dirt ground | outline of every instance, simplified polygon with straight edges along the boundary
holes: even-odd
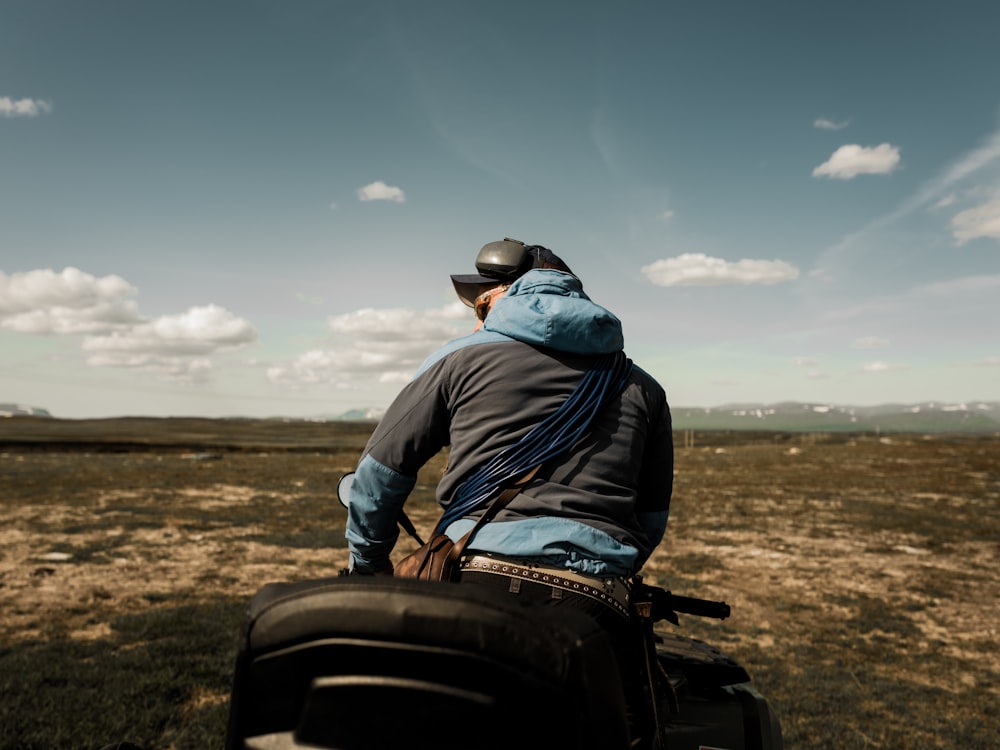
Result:
[[[788,737],[807,741],[823,708],[808,699],[802,686],[836,680],[836,690],[888,714],[900,711],[883,693],[888,684],[909,695],[980,695],[984,705],[1000,705],[1000,439],[993,437],[678,434],[674,495],[668,535],[646,569],[647,577],[679,594],[727,601],[734,610],[730,620],[706,622],[682,615],[682,629],[736,654],[777,706]],[[250,595],[266,582],[328,576],[347,564],[342,511],[333,496],[337,478],[353,467],[357,449],[311,451],[175,445],[108,450],[13,444],[0,447],[0,641],[7,650],[22,642],[59,637],[86,641],[109,637],[113,616],[184,596]],[[437,466],[430,466],[408,509],[418,528],[427,531],[438,515],[437,507],[428,500]],[[859,747],[890,747],[886,733],[859,717],[852,730]],[[918,729],[913,747],[949,746],[928,740],[940,729]],[[401,557],[414,545],[404,537],[396,551]],[[906,717],[868,721],[906,723]],[[225,701],[223,693],[203,700]],[[996,726],[997,715],[981,717]]]

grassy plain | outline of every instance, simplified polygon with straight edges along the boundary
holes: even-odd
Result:
[[[0,750],[84,750],[127,739],[151,750],[222,747],[237,633],[248,597],[266,582],[329,576],[345,565],[344,513],[333,496],[337,479],[355,463],[372,425],[230,420],[76,420],[0,419]],[[744,664],[781,718],[787,748],[997,748],[1000,697],[1000,436],[678,432],[676,487],[667,537],[647,569],[647,576],[676,593],[728,601],[734,615],[721,623],[681,615],[681,632],[714,643]],[[424,532],[438,516],[431,493],[444,456],[427,467],[407,510]],[[403,540],[396,552],[404,555],[413,545]]]

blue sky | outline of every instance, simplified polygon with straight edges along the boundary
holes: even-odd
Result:
[[[591,297],[621,317],[631,358],[661,381],[674,407],[794,401],[840,404],[1000,401],[1000,4],[994,2],[667,2],[301,1],[191,2],[0,0],[0,401],[40,407],[66,419],[125,415],[322,416],[387,405],[430,350],[472,329],[471,311],[456,302],[447,275],[471,272],[480,245],[507,236],[550,247],[572,266]]]

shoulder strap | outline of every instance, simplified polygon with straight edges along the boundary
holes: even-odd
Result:
[[[467,543],[480,528],[495,517],[521,490],[530,480],[540,468],[540,464],[534,467],[515,484],[503,490],[478,519],[473,527],[457,541],[448,554],[449,561],[456,561],[460,558]]]

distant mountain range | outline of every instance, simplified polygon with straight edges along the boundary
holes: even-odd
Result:
[[[785,432],[896,432],[919,433],[1000,433],[1000,402],[973,402],[953,404],[938,402],[928,402],[917,404],[889,404],[874,406],[843,406],[815,403],[784,402],[775,404],[734,404],[708,408],[676,407],[672,409],[674,430],[751,430]],[[385,409],[369,408],[351,410],[341,414],[316,417],[313,421],[379,421]],[[21,416],[53,417],[47,409],[19,404],[0,403],[0,417]]]
[[[23,416],[29,416],[50,417],[52,416],[48,410],[41,408],[19,404],[7,403],[0,403],[0,417]]]
[[[770,405],[734,404],[710,408],[672,408],[674,429],[791,431],[800,432],[895,432],[920,433],[1000,433],[1000,402],[974,402],[953,404],[933,402],[906,405],[900,404],[887,404],[875,406],[842,406],[814,403],[784,402]]]
[[[774,404],[732,404],[710,408],[690,407],[672,407],[674,429],[721,430],[747,430],[804,432],[1000,433],[1000,402],[974,402],[953,404],[940,402],[928,402],[916,404],[889,404],[874,406],[844,406],[816,403],[783,402]],[[351,410],[329,419],[378,421],[384,409]]]

